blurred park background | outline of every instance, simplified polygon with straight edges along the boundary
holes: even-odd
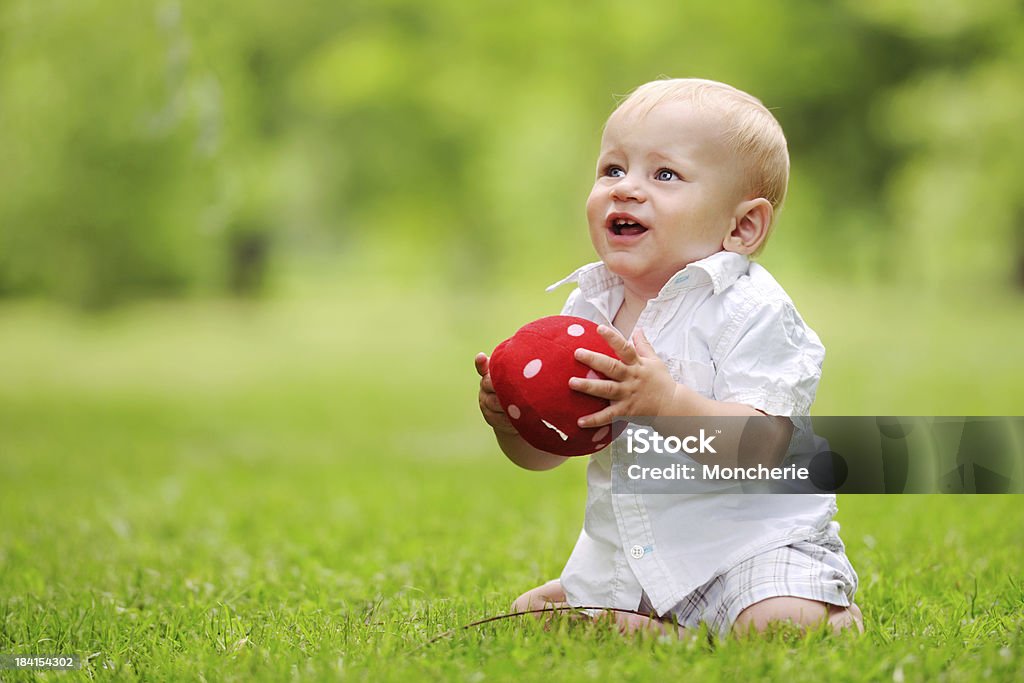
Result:
[[[244,300],[248,316],[279,302],[323,300],[326,308],[288,324],[314,331],[352,318],[352,309],[415,292],[458,316],[467,311],[459,297],[483,297],[488,314],[466,313],[471,320],[501,320],[473,343],[488,346],[529,318],[557,309],[561,301],[529,298],[544,285],[592,258],[583,215],[602,123],[619,96],[652,77],[693,75],[722,80],[757,94],[777,114],[789,137],[794,166],[789,199],[765,259],[832,350],[862,334],[871,341],[937,375],[966,362],[980,392],[1020,336],[1024,287],[1024,134],[1024,16],[1013,0],[935,5],[912,0],[823,3],[535,3],[384,0],[310,3],[153,1],[132,3],[5,0],[0,6],[0,311],[9,362],[25,371],[15,344],[24,340],[29,356],[43,353],[29,328],[62,323],[77,331],[111,320],[111,311],[153,311],[138,304],[177,302],[186,316]],[[947,343],[941,332],[980,326],[984,332],[965,346]],[[211,313],[186,335],[195,351],[222,314]],[[443,318],[424,321],[419,334],[435,338],[456,331]],[[1008,346],[988,350],[984,328],[1003,329]],[[927,333],[922,340],[886,322],[888,314]],[[817,318],[814,299],[832,291],[839,299]],[[883,406],[839,403],[832,409],[878,413]],[[878,357],[864,353],[854,359],[868,378]],[[138,348],[130,338],[111,333],[110,347]],[[963,411],[963,385],[945,391]],[[510,297],[532,302],[525,312],[508,307]],[[373,336],[396,334],[386,323]],[[331,364],[354,365],[340,353]]]
[[[5,0],[0,6],[0,183],[0,293],[6,298],[35,297],[91,310],[153,298],[279,294],[287,270],[342,276],[364,264],[363,282],[485,290],[507,281],[526,288],[552,279],[590,256],[581,207],[592,178],[600,128],[617,96],[658,75],[710,77],[748,89],[773,109],[789,136],[794,167],[790,199],[765,262],[801,275],[844,283],[900,283],[917,292],[976,289],[1002,293],[1024,289],[1024,134],[1024,22],[1019,2],[1000,0],[935,5],[914,0],[819,3],[543,3],[386,0],[306,3],[237,2]]]
[[[543,288],[593,257],[583,217],[603,122],[620,95],[659,75],[712,77],[752,92],[774,111],[788,135],[793,165],[789,198],[763,259],[829,349],[816,414],[999,415],[1024,413],[1024,14],[1016,0],[687,3],[347,0],[343,2],[0,0],[0,479],[0,594],[24,628],[6,627],[9,644],[35,636],[87,592],[119,613],[153,602],[206,599],[250,614],[271,598],[318,600],[311,586],[327,586],[340,605],[416,591],[422,598],[493,595],[493,607],[558,572],[579,529],[583,505],[582,460],[546,476],[518,471],[502,458],[477,412],[473,359],[531,319],[558,311],[569,288],[545,295]],[[885,526],[890,503],[861,502],[857,509],[882,511],[844,523],[853,556],[899,540],[864,525]],[[117,651],[137,639],[63,632],[68,643]],[[1000,524],[1011,537],[1022,529],[1021,513],[1006,512]],[[907,500],[898,515],[908,520],[925,512]]]

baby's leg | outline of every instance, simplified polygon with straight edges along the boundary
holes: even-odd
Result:
[[[733,631],[740,635],[749,633],[752,629],[759,632],[764,630],[773,622],[790,622],[800,627],[813,628],[827,621],[835,632],[855,627],[860,633],[864,631],[862,613],[856,604],[845,607],[797,597],[779,596],[765,599],[751,605],[740,613],[733,625]]]
[[[639,632],[645,632],[657,635],[673,635],[679,639],[693,634],[684,628],[671,622],[625,612],[606,612],[613,620],[621,633],[626,634],[631,634]]]
[[[565,594],[559,579],[554,579],[519,596],[511,606],[512,612],[522,612],[553,607],[568,607]],[[537,613],[532,616],[540,617],[543,613]]]
[[[547,608],[569,608],[564,591],[558,579],[554,579],[519,596],[511,606],[512,612],[522,612]],[[633,633],[641,631],[653,632],[660,635],[674,633],[681,637],[685,633],[682,627],[676,627],[672,624],[636,614],[612,611],[604,611],[599,618],[606,618],[613,622],[623,634]],[[537,612],[531,615],[538,618],[544,616],[544,612]]]
[[[814,628],[826,624],[835,632],[854,628],[863,633],[863,619],[859,608],[851,602],[857,586],[856,574],[845,555],[841,542],[836,537],[797,542],[761,553],[741,562],[716,579],[717,586],[705,589],[714,604],[711,613],[716,628],[722,636],[729,631],[742,636],[753,631],[762,632],[774,622],[789,622],[801,628]]]

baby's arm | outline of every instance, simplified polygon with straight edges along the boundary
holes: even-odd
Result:
[[[530,446],[519,434],[502,408],[493,387],[489,373],[489,356],[480,352],[475,358],[475,367],[481,377],[478,400],[481,412],[485,420],[493,429],[500,448],[512,462],[525,469],[538,471],[552,469],[570,458],[547,453]]]
[[[581,427],[596,427],[611,423],[614,418],[644,417],[669,418],[655,421],[654,427],[665,436],[681,430],[690,434],[703,425],[696,420],[691,431],[680,418],[735,417],[754,418],[741,429],[726,430],[716,437],[716,456],[706,458],[722,465],[737,464],[740,458],[739,446],[741,436],[761,447],[756,460],[767,466],[777,465],[786,454],[794,426],[788,418],[768,415],[746,404],[714,400],[705,397],[685,385],[676,383],[641,330],[633,332],[633,346],[613,328],[602,325],[597,330],[619,355],[620,359],[584,349],[576,350],[576,359],[606,376],[606,380],[575,378],[570,379],[570,387],[578,391],[610,400],[607,408],[578,420]],[[744,453],[744,464],[749,464],[752,454]],[[704,459],[698,454],[692,457],[700,462]]]

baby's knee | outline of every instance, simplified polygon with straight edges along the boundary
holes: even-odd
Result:
[[[733,631],[738,634],[745,634],[753,630],[759,632],[763,631],[773,622],[788,622],[802,628],[815,628],[827,621],[834,631],[838,632],[849,628],[856,628],[859,632],[863,631],[862,618],[859,608],[853,603],[849,608],[796,597],[776,597],[763,600],[748,607],[741,612],[733,625]]]
[[[516,613],[529,611],[531,608],[533,591],[531,590],[517,597],[512,604],[510,608],[511,611]]]
[[[559,579],[555,579],[519,595],[510,607],[513,612],[525,612],[533,610],[538,610],[553,606],[565,606],[566,598]]]
[[[851,628],[855,629],[860,633],[864,633],[863,618],[860,608],[854,603],[851,603],[849,607],[845,607],[834,605],[829,605],[829,615],[828,620],[834,631],[839,632]]]

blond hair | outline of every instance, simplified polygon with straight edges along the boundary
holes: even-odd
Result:
[[[773,208],[773,219],[768,232],[770,237],[775,215],[780,211],[787,192],[790,164],[786,140],[780,124],[760,100],[745,92],[723,83],[706,79],[687,78],[655,80],[639,86],[620,102],[614,113],[647,113],[659,103],[681,101],[690,103],[699,109],[710,110],[720,117],[724,127],[722,136],[745,168],[746,191],[769,201]]]

